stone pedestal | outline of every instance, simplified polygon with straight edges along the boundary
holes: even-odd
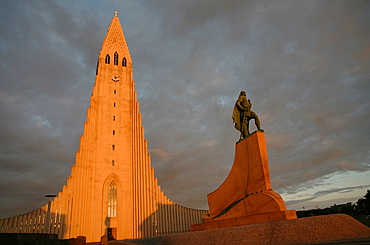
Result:
[[[291,219],[296,219],[296,212],[293,210],[286,210],[285,204],[280,195],[275,192],[271,189],[266,145],[264,132],[258,131],[246,138],[236,144],[235,158],[233,166],[228,176],[222,185],[212,193],[208,194],[209,216],[203,216],[204,223],[192,225],[191,231],[205,230],[222,228],[243,225]]]

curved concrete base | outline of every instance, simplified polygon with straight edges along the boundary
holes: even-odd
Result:
[[[211,222],[219,220],[235,218],[250,216],[258,214],[286,211],[285,204],[283,200],[280,195],[272,190],[263,190],[265,191],[260,191],[247,196],[239,200],[233,205],[229,208],[233,211],[231,211],[227,208],[217,216],[211,219],[204,219],[204,222]],[[278,221],[275,219],[270,220],[262,220],[258,223],[268,222],[273,221]],[[297,218],[294,210],[289,210],[295,213],[293,218],[293,216],[289,219]],[[257,223],[259,222],[253,222],[249,223],[244,224],[249,224]]]
[[[200,224],[191,225],[191,231],[210,229],[215,229],[239,225],[243,225],[297,218],[294,210],[287,210],[284,202],[280,195],[271,189],[266,143],[264,132],[257,131],[236,144],[235,149],[235,156],[233,165],[228,176],[218,189],[207,195],[209,207],[209,216],[203,216],[204,223]]]
[[[220,245],[229,244],[227,245],[252,244],[256,245],[265,244],[273,245],[294,244],[321,244],[330,242],[343,244],[341,241],[355,240],[365,238],[366,242],[370,240],[370,228],[364,225],[347,215],[341,214],[330,215],[313,217],[279,221],[219,229],[194,232],[142,239],[122,241],[122,244],[145,244],[162,245],[166,244],[177,245],[189,244],[196,245]]]

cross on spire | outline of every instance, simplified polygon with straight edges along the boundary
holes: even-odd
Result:
[[[119,12],[118,14],[118,11],[115,11],[114,14],[114,16],[118,16]]]

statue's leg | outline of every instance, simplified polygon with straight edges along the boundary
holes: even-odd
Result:
[[[255,120],[255,124],[257,128],[258,131],[264,131],[261,129],[260,122],[259,118],[256,113],[252,112],[252,116]]]
[[[249,120],[246,120],[246,136],[250,135],[249,128]]]
[[[244,121],[242,128],[241,135],[241,139],[242,139],[248,136],[247,132],[248,128],[246,123]]]

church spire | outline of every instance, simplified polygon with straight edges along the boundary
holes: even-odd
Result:
[[[99,56],[99,63],[102,64],[104,63],[113,65],[126,66],[126,67],[131,66],[131,58],[126,40],[120,22],[117,11],[115,11],[114,16],[108,28],[107,33],[103,42]]]

